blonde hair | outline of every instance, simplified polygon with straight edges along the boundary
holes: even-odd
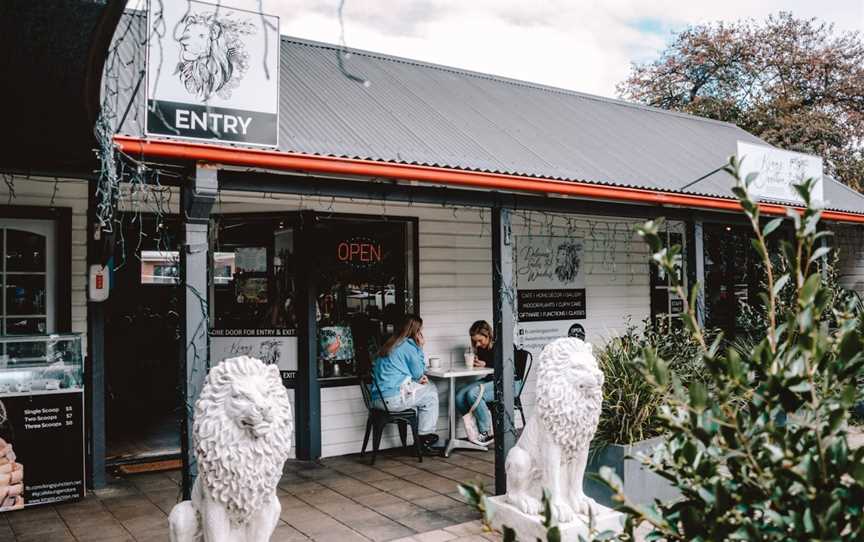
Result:
[[[384,357],[389,356],[393,348],[408,338],[414,339],[421,330],[423,323],[422,319],[418,316],[413,314],[405,315],[400,331],[389,338],[381,347],[378,352],[378,357]]]
[[[476,335],[480,335],[489,339],[489,348],[491,348],[494,343],[494,334],[492,326],[484,320],[478,320],[473,323],[469,329],[469,339]]]

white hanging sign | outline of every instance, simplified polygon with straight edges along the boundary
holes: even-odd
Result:
[[[280,34],[278,17],[194,0],[180,1],[148,2],[147,97],[146,133],[150,135],[274,147],[278,145],[278,109]]]
[[[759,173],[749,187],[749,192],[755,199],[803,204],[803,200],[792,185],[799,184],[810,177],[817,180],[812,192],[812,200],[819,202],[823,202],[823,163],[821,157],[778,149],[771,147],[738,141],[737,146],[737,157],[740,163],[740,173],[743,180],[751,173]]]

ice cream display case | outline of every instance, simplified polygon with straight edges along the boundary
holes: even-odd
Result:
[[[41,504],[54,503],[84,497],[84,374],[81,335],[63,335],[0,336],[0,469],[12,471],[8,476],[0,476],[0,512]],[[2,467],[11,463],[12,468]]]

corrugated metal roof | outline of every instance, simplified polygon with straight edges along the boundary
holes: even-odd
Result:
[[[337,60],[338,46],[283,36],[281,45],[280,88],[280,147],[281,151],[490,172],[731,198],[731,179],[724,171],[706,175],[725,164],[736,151],[737,140],[762,143],[760,139],[731,124],[610,99],[494,76],[353,49],[344,66],[351,72],[370,81],[368,87],[349,78],[340,71]],[[824,182],[827,208],[864,214],[864,196],[829,178]],[[125,124],[123,132],[140,136],[143,111]]]

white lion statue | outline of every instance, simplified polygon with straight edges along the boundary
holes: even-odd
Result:
[[[198,474],[192,490],[191,500],[176,504],[169,517],[171,542],[268,542],[281,514],[281,506],[276,496],[276,488],[283,472],[283,465],[289,454],[293,435],[293,419],[290,401],[276,365],[267,365],[255,358],[243,356],[224,360],[210,371],[195,407],[193,429],[194,446],[198,464]]]
[[[507,455],[506,468],[508,484],[507,501],[526,514],[536,515],[541,512],[541,495],[545,488],[549,493],[553,518],[562,523],[573,521],[577,514],[588,514],[590,508],[596,510],[596,503],[583,493],[583,477],[587,462],[589,446],[597,427],[601,410],[604,376],[598,367],[591,345],[576,338],[556,339],[544,348],[539,357],[536,412],[528,421],[517,443]]]

